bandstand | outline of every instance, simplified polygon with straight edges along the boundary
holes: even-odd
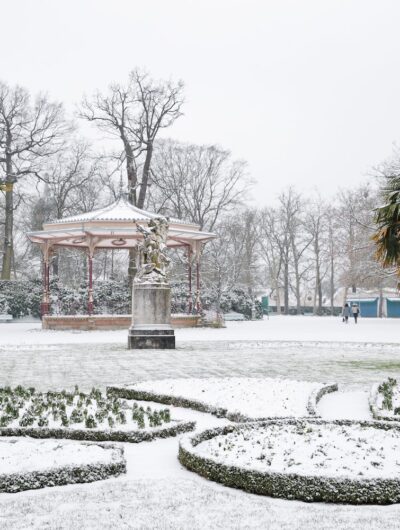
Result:
[[[115,202],[103,208],[43,224],[43,230],[28,233],[29,240],[40,246],[43,256],[43,292],[41,308],[43,327],[57,329],[79,328],[85,329],[129,327],[130,315],[93,315],[94,300],[93,295],[93,258],[97,250],[123,249],[128,250],[135,248],[143,237],[136,225],[147,226],[149,221],[161,215],[140,209],[130,203],[122,193]],[[87,314],[74,317],[50,316],[50,261],[60,248],[80,249],[86,253],[88,262],[88,291]],[[201,286],[200,269],[200,262],[203,244],[215,238],[216,234],[200,231],[200,226],[170,217],[168,231],[167,246],[171,248],[184,248],[187,254],[188,268],[188,315],[201,313],[200,290]],[[195,278],[195,302],[192,308],[193,292],[192,277],[194,268]],[[177,317],[181,326],[185,324],[184,319]],[[191,319],[197,323],[198,319]]]

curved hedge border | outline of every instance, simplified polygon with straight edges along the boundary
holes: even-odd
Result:
[[[105,479],[111,477],[115,477],[126,472],[126,463],[123,448],[109,444],[102,447],[110,448],[114,453],[112,462],[106,463],[97,463],[77,466],[71,465],[40,471],[34,471],[26,473],[0,474],[0,493],[14,493],[26,490],[70,484],[87,483]]]
[[[369,404],[370,410],[374,419],[378,420],[389,421],[400,421],[400,415],[394,415],[390,416],[385,414],[383,410],[377,405],[378,391],[379,384],[374,384],[371,389],[369,397]]]
[[[322,388],[314,390],[310,395],[308,401],[307,406],[307,410],[310,415],[318,417],[320,416],[318,412],[317,405],[323,396],[329,393],[338,391],[338,383],[328,383],[330,384],[325,384]]]
[[[123,387],[117,387],[111,386],[106,389],[106,395],[131,400],[138,400],[155,402],[185,408],[189,408],[203,412],[210,413],[218,417],[223,417],[234,422],[252,422],[277,418],[275,417],[252,418],[237,412],[230,412],[225,408],[218,408],[201,401],[188,399],[180,396],[173,396],[166,394],[159,394],[155,392],[138,390],[133,388]],[[331,383],[324,385],[321,389],[314,391],[310,394],[306,408],[309,413],[314,416],[318,416],[317,405],[322,396],[330,392],[337,391],[339,385]]]
[[[205,458],[194,453],[193,448],[200,443],[219,435],[223,435],[236,431],[261,427],[266,427],[273,424],[295,424],[300,420],[292,419],[275,419],[261,422],[256,422],[238,426],[230,425],[209,430],[189,436],[184,437],[180,442],[178,458],[182,465],[204,477],[227,486],[237,488],[252,493],[291,500],[295,499],[308,502],[322,502],[360,504],[390,504],[400,502],[400,479],[353,479],[341,477],[334,477],[306,476],[293,473],[281,473],[269,471],[263,472],[223,464],[211,458]],[[385,430],[396,429],[400,431],[400,425],[382,422],[342,420],[328,421],[317,419],[309,419],[303,417],[301,421],[317,425],[335,424],[340,425],[355,425],[385,429]]]
[[[105,442],[103,441],[137,443],[145,441],[150,441],[157,438],[165,438],[175,436],[182,433],[194,430],[196,422],[176,422],[174,426],[156,428],[152,430],[134,430],[130,431],[114,430],[99,430],[37,427],[4,427],[0,428],[0,436],[14,437],[27,436],[34,438],[47,438],[66,439],[81,440],[95,442]]]

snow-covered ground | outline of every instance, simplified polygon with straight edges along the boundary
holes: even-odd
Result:
[[[34,440],[30,438],[5,438],[0,440],[0,474],[27,473],[35,471],[43,471],[66,466],[78,466],[89,465],[99,463],[112,463],[116,454],[109,448],[96,444],[90,444],[61,440]]]
[[[222,464],[261,472],[292,473],[309,476],[342,477],[356,480],[362,478],[385,478],[398,479],[400,475],[400,462],[398,457],[400,448],[400,432],[396,429],[387,430],[357,425],[314,424],[305,421],[295,425],[275,424],[259,427],[246,427],[231,433],[218,435],[195,446],[192,450],[195,454]]]
[[[205,328],[184,328],[175,330],[178,345],[187,341],[288,341],[335,342],[385,343],[400,344],[400,319],[364,319],[360,318],[356,326],[352,320],[347,325],[343,323],[341,317],[289,316],[272,316],[261,321],[226,322],[226,328],[221,329]],[[9,324],[0,324],[0,344],[16,344],[20,345],[43,344],[78,344],[83,342],[98,343],[127,343],[127,330],[107,331],[54,331],[50,330],[42,331],[40,323],[11,323]]]
[[[226,329],[184,329],[176,331],[178,349],[174,351],[130,351],[126,349],[127,332],[67,332],[41,331],[38,324],[0,324],[0,385],[31,385],[41,390],[71,388],[77,383],[84,391],[93,387],[167,378],[212,377],[279,377],[309,381],[337,381],[342,383],[341,392],[325,396],[318,406],[323,417],[351,418],[369,418],[367,398],[370,385],[391,376],[398,377],[400,370],[400,320],[360,320],[357,326],[352,322],[346,327],[339,318],[321,317],[272,317],[261,322],[231,322]],[[255,496],[214,484],[184,469],[177,460],[178,439],[174,438],[138,444],[124,444],[128,467],[127,475],[101,482],[0,495],[0,526],[1,530],[30,528],[41,529],[121,529],[125,528],[156,529],[238,529],[247,528],[331,530],[398,529],[400,516],[400,506],[358,506],[311,504]],[[187,409],[170,407],[172,418],[196,420],[200,429],[225,424],[227,420]]]
[[[135,390],[187,400],[205,405],[213,410],[222,409],[227,411],[226,417],[234,415],[254,420],[271,417],[305,416],[309,414],[307,407],[311,394],[321,389],[323,385],[319,383],[296,381],[286,379],[258,378],[236,378],[180,379],[170,379],[154,381],[149,381],[132,385],[127,385],[127,389],[131,388]]]

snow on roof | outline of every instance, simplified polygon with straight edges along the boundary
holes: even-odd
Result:
[[[369,298],[348,298],[347,301],[348,303],[357,304],[355,303],[368,302],[374,302],[379,299],[377,298],[379,297],[371,297]]]
[[[154,218],[165,217],[159,214],[140,209],[131,204],[124,196],[120,196],[115,202],[105,207],[89,212],[67,217],[53,221],[49,223],[44,223],[47,225],[71,223],[79,222],[102,221],[147,221]],[[193,226],[192,223],[188,223],[177,219],[169,219],[173,223]]]

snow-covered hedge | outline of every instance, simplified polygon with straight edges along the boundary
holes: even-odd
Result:
[[[396,380],[389,377],[388,380],[381,383],[373,385],[370,393],[369,400],[370,410],[375,420],[396,421],[400,421],[400,386]]]
[[[23,454],[29,465],[22,466],[20,461],[16,462],[16,469],[9,472],[4,471],[4,463],[7,459],[6,444],[12,445],[12,452],[15,452],[15,446],[23,442],[12,440],[2,441],[2,468],[0,472],[0,492],[14,493],[26,490],[70,484],[93,482],[126,473],[126,462],[123,449],[112,444],[97,444],[104,452],[104,456],[97,461],[89,454],[94,450],[93,444],[83,443],[78,447],[74,445],[72,449],[84,449],[83,445],[87,447],[88,459],[93,462],[81,462],[82,458],[75,462],[72,454],[72,463],[65,462],[65,457],[62,464],[47,465],[49,456],[57,460],[56,451],[61,449],[54,444],[46,451],[39,455],[39,462],[37,462],[36,455],[31,453],[29,448],[23,448]]]
[[[307,409],[308,413],[312,416],[319,416],[317,407],[318,403],[322,398],[326,394],[338,391],[338,383],[330,383],[328,384],[324,384],[321,388],[313,390],[310,395],[308,401],[307,405]]]
[[[13,389],[9,387],[0,388],[0,436],[30,436],[36,438],[62,438],[79,440],[104,441],[139,442],[161,437],[168,437],[193,429],[195,424],[191,422],[180,422],[171,420],[169,410],[152,410],[149,406],[145,409],[137,404],[128,403],[115,397],[108,398],[102,395],[100,390],[93,388],[90,394],[81,393],[77,386],[73,392],[36,392],[34,388],[26,388],[19,386]]]
[[[16,318],[28,315],[32,315],[36,317],[40,317],[40,307],[42,292],[41,280],[29,280],[25,281],[17,280],[0,280],[0,304],[4,310],[0,309],[0,313],[5,312],[11,314],[15,318]]]
[[[219,310],[224,313],[236,312],[244,315],[245,319],[249,320],[252,318],[263,319],[263,312],[261,302],[256,298],[251,297],[247,291],[239,287],[235,287],[230,290],[222,293],[219,303]],[[171,297],[172,313],[183,313],[187,311],[188,307],[188,298],[189,294],[186,282],[173,282],[172,285]],[[201,298],[202,306],[204,310],[216,309],[218,302],[218,295],[217,290],[203,287],[201,291]],[[195,296],[193,292],[192,299],[192,307],[195,308]]]
[[[313,415],[318,416],[316,405],[324,394],[338,390],[337,384],[326,384],[268,378],[235,378],[179,379],[172,379],[156,381],[147,381],[130,385],[116,386],[107,386],[107,396],[112,397],[150,401],[207,412],[237,422],[245,422],[269,418]]]
[[[0,314],[2,307],[7,309],[14,318],[29,315],[40,317],[40,308],[43,287],[41,279],[0,281]],[[94,314],[131,314],[131,295],[127,279],[118,279],[96,280],[93,286]],[[87,313],[88,293],[88,286],[86,282],[75,288],[62,284],[57,277],[52,277],[50,283],[50,308],[51,314],[74,315]],[[221,312],[230,312],[234,311],[244,315],[246,319],[255,318],[262,319],[263,315],[260,301],[251,297],[246,291],[240,288],[234,288],[221,296],[220,307]],[[188,294],[186,282],[174,282],[171,286],[171,301],[172,313],[186,313],[188,309]],[[204,288],[201,293],[202,306],[205,310],[216,308],[217,298],[215,290]],[[192,299],[192,306],[195,310],[195,296],[193,292]]]
[[[13,427],[0,428],[0,436],[26,436],[34,438],[48,438],[78,440],[97,442],[106,442],[104,441],[118,442],[139,443],[145,441],[151,441],[157,438],[166,438],[176,436],[181,433],[189,432],[194,430],[196,422],[171,421],[172,425],[150,429],[134,430],[102,429],[72,429],[66,428],[22,427]]]
[[[400,502],[400,474],[396,476],[395,471],[390,477],[380,476],[365,478],[340,474],[332,476],[314,473],[304,474],[293,472],[255,469],[245,465],[235,465],[221,462],[216,455],[199,454],[198,445],[218,437],[228,436],[232,433],[245,433],[247,439],[251,439],[251,431],[274,426],[303,426],[305,422],[312,427],[321,427],[321,444],[324,444],[323,429],[331,424],[344,428],[369,428],[390,431],[400,439],[400,426],[394,423],[376,422],[359,422],[348,420],[325,421],[318,419],[297,420],[293,419],[275,419],[262,422],[256,422],[238,426],[231,425],[204,431],[196,434],[183,437],[180,442],[178,458],[185,467],[208,479],[252,493],[287,499],[294,499],[310,502],[318,501],[337,503],[364,504],[390,504]]]

